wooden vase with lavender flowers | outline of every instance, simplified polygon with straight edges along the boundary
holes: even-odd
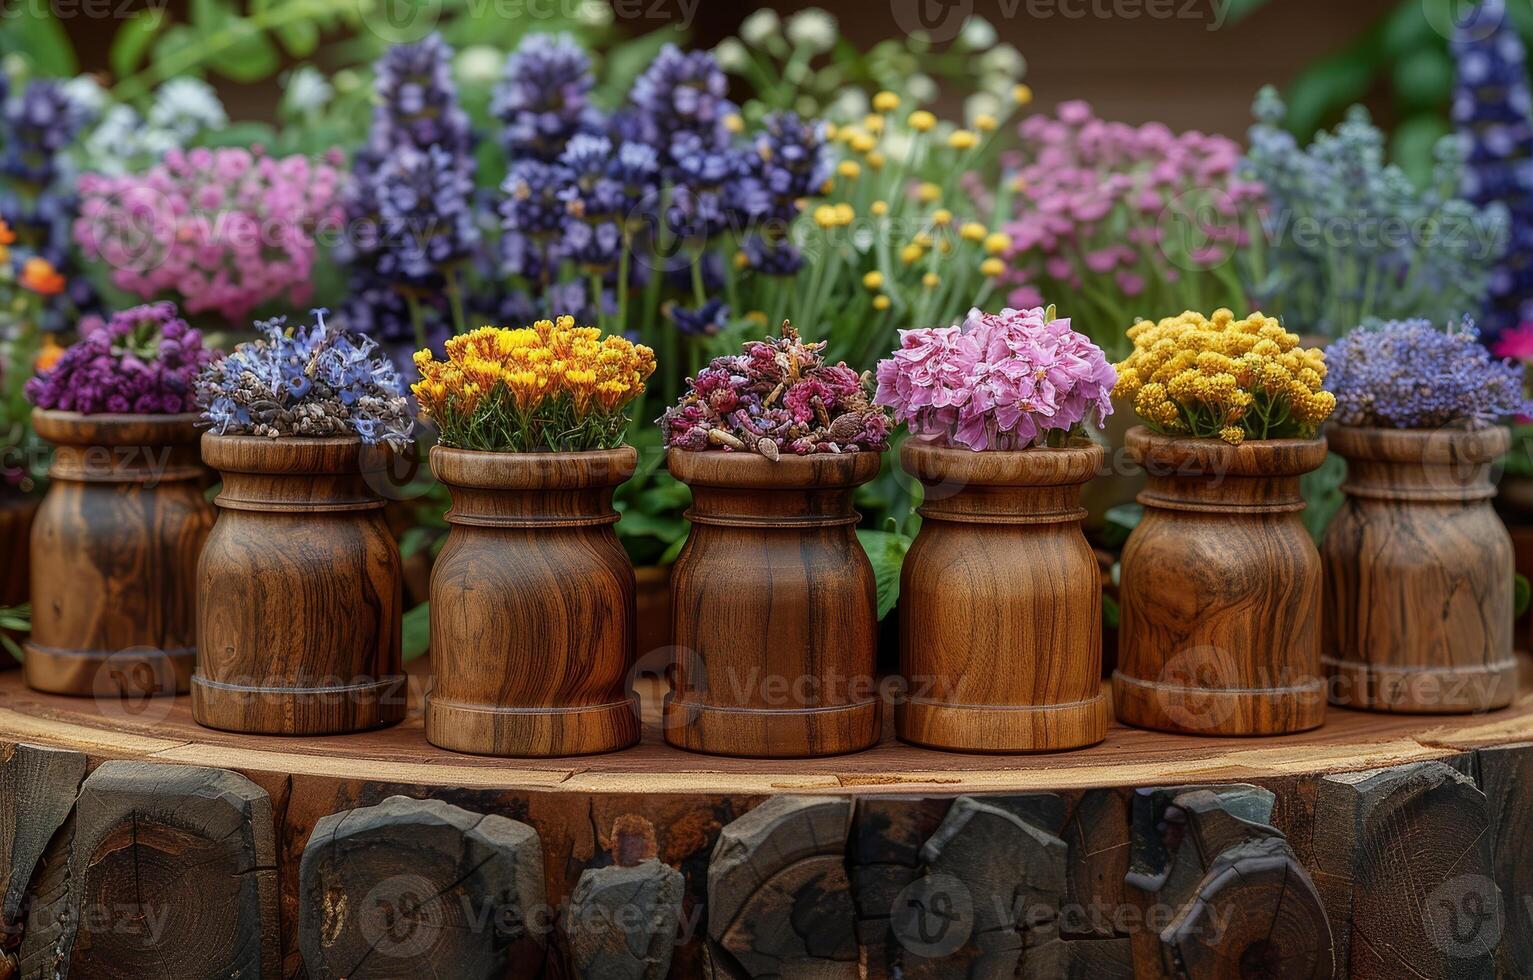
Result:
[[[713,754],[752,757],[819,757],[869,748],[880,739],[881,704],[876,687],[877,604],[874,571],[855,533],[860,518],[853,505],[853,492],[879,474],[889,429],[888,416],[871,404],[866,380],[843,364],[824,364],[821,344],[806,343],[785,323],[781,337],[746,344],[741,356],[716,359],[693,380],[691,391],[663,417],[670,472],[692,490],[691,530],[672,572],[672,689],[664,708],[664,737],[675,746]]]
[[[433,566],[430,585],[433,686],[426,699],[425,731],[429,742],[454,751],[516,757],[570,756],[621,750],[639,739],[639,708],[627,685],[635,659],[636,581],[633,567],[615,532],[614,491],[635,472],[639,454],[624,443],[627,405],[641,394],[654,366],[653,351],[564,317],[516,329],[486,327],[448,340],[444,362],[425,351],[416,356],[421,379],[414,387],[422,413],[439,428],[440,442],[431,452],[432,471],[451,493],[448,539]],[[554,359],[567,365],[561,376],[535,368]]]
[[[222,476],[217,521],[202,551],[197,574],[197,660],[191,687],[194,718],[203,726],[242,733],[285,735],[342,734],[392,724],[404,718],[407,693],[401,663],[402,587],[400,553],[383,517],[384,501],[363,470],[382,448],[365,446],[356,436],[277,438],[207,433],[202,436],[202,459]]]
[[[1119,658],[1112,685],[1118,720],[1138,727],[1200,735],[1273,735],[1307,730],[1323,723],[1326,699],[1320,660],[1321,558],[1302,520],[1301,476],[1318,468],[1326,457],[1326,441],[1313,435],[1335,403],[1320,387],[1325,354],[1305,348],[1274,319],[1257,314],[1238,320],[1225,309],[1208,319],[1195,312],[1130,328],[1135,353],[1120,365],[1115,397],[1130,399],[1145,424],[1129,431],[1126,449],[1147,474],[1147,487],[1138,497],[1145,514],[1125,544],[1121,560]]]
[[[190,688],[196,722],[215,729],[253,734],[314,735],[357,732],[399,722],[406,712],[407,692],[401,657],[402,585],[400,552],[383,516],[392,452],[409,438],[413,425],[395,367],[365,338],[328,327],[320,314],[315,325],[286,329],[281,319],[258,324],[261,334],[202,372],[196,392],[211,430],[202,435],[202,460],[222,476],[217,520],[202,552],[197,571],[197,660]]]
[[[32,688],[53,693],[131,700],[186,692],[195,656],[195,570],[199,552],[214,518],[203,492],[207,474],[199,459],[191,389],[193,377],[213,357],[170,303],[155,303],[122,310],[94,329],[82,329],[82,338],[25,386],[36,434],[54,446],[48,490],[32,524],[31,543],[32,630],[23,650],[25,678]]]
[[[900,448],[902,467],[922,484],[921,527],[903,562],[899,596],[901,667],[905,689],[894,710],[898,737],[923,746],[962,751],[1006,753],[1064,750],[1095,744],[1105,738],[1111,713],[1102,686],[1102,592],[1098,562],[1082,531],[1082,489],[1101,470],[1106,451],[1083,437],[1083,424],[1091,413],[1106,417],[1115,376],[1102,351],[1050,308],[970,314],[958,332],[922,328],[901,331],[901,347],[878,365],[878,401],[914,433]]]
[[[200,551],[214,519],[203,491],[206,471],[198,457],[196,415],[92,415],[37,408],[32,415],[37,433],[54,446],[48,490],[33,522],[31,544],[32,631],[25,645],[24,677],[35,690],[68,695],[133,698],[186,693],[195,658],[195,570]]]
[[[1428,321],[1391,321],[1354,330],[1328,351],[1339,408],[1326,433],[1332,449],[1347,462],[1343,503],[1328,527],[1320,548],[1327,578],[1323,654],[1333,704],[1381,711],[1446,714],[1479,712],[1508,706],[1517,694],[1517,666],[1513,650],[1515,562],[1511,537],[1494,507],[1496,464],[1511,447],[1510,430],[1490,422],[1527,411],[1521,365],[1495,361],[1468,325],[1446,330]],[[1411,380],[1403,387],[1390,382],[1401,375]]]

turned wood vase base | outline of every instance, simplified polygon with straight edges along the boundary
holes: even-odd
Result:
[[[1518,669],[1515,657],[1498,664],[1437,668],[1389,666],[1323,656],[1322,661],[1330,677],[1330,697],[1333,704],[1357,709],[1419,714],[1473,714],[1504,708],[1512,703],[1518,687]]]
[[[1325,721],[1326,699],[1325,682],[1321,678],[1287,688],[1266,688],[1238,691],[1147,681],[1115,671],[1112,676],[1113,702],[1119,719],[1137,727],[1174,733],[1225,736],[1265,736],[1301,732],[1319,727]]]
[[[29,642],[22,645],[25,652],[24,678],[33,689],[50,693],[86,696],[128,697],[171,696],[188,691],[195,664],[195,648],[164,651],[142,651],[88,652],[44,647]]]
[[[1075,703],[1038,706],[989,706],[959,705],[912,698],[895,705],[896,728],[903,740],[926,747],[954,751],[993,754],[1035,753],[1057,751],[1093,745],[1105,739],[1112,710],[1106,696],[1098,695],[1092,699]]]
[[[717,755],[753,758],[804,758],[859,752],[878,744],[881,729],[880,701],[872,700],[853,704],[801,709],[723,707],[693,703],[671,697],[666,700],[664,711],[665,737],[670,744],[691,751]]]
[[[264,688],[220,683],[193,675],[190,690],[194,718],[205,727],[237,733],[302,736],[344,734],[393,725],[404,719],[407,705],[407,679],[403,674],[363,684],[310,688]]]
[[[625,749],[639,740],[639,704],[632,699],[601,705],[566,708],[530,709],[495,708],[447,702],[427,694],[425,714],[426,739],[440,748],[472,754],[515,757],[553,757],[601,754]]]

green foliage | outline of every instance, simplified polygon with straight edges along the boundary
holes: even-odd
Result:
[[[402,660],[408,662],[422,656],[429,650],[429,604],[424,602],[402,614]]]
[[[904,557],[913,541],[912,537],[900,531],[894,520],[889,520],[885,530],[858,529],[857,536],[869,559],[875,574],[878,611],[878,617],[881,621],[894,607],[899,597],[900,577]]]
[[[1514,617],[1520,617],[1526,613],[1533,599],[1533,587],[1527,577],[1521,574],[1516,574],[1514,584]]]
[[[31,629],[31,607],[29,603],[16,606],[0,607],[0,632],[0,645],[18,661],[24,660],[24,651],[9,633],[29,633]]]
[[[1340,456],[1330,452],[1322,466],[1300,478],[1301,495],[1307,505],[1301,515],[1307,530],[1317,543],[1321,540],[1329,523],[1342,504],[1344,498],[1340,488],[1346,474],[1346,463]]]

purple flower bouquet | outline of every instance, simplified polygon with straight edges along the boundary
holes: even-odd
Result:
[[[51,369],[29,380],[24,388],[27,399],[38,408],[93,414],[171,415],[194,411],[194,381],[199,372],[214,359],[216,352],[204,349],[201,334],[180,318],[173,303],[166,302],[142,305],[118,312],[103,324],[83,328],[84,337],[68,349]]]
[[[1479,343],[1477,329],[1468,321],[1441,330],[1425,319],[1366,323],[1347,334],[1327,350],[1328,386],[1337,398],[1334,420],[1341,425],[1400,429],[1477,428],[1498,424],[1510,416],[1533,414],[1524,393],[1524,366],[1496,358]]]
[[[1017,450],[1067,439],[1095,408],[1098,423],[1112,412],[1111,394],[1117,375],[1099,347],[1071,328],[1070,318],[1056,318],[1052,307],[987,314],[973,309],[961,326],[902,330],[900,348],[878,365],[876,404],[893,409],[896,421],[906,422],[914,435],[943,444],[975,450]]]

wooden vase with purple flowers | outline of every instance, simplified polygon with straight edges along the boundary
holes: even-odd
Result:
[[[717,359],[696,377],[692,390],[663,417],[670,473],[693,490],[689,537],[672,570],[672,690],[664,708],[664,735],[670,744],[705,753],[752,757],[810,757],[850,752],[874,746],[880,735],[881,704],[876,688],[877,599],[873,569],[857,538],[853,492],[878,474],[888,435],[888,417],[870,403],[866,380],[843,364],[825,365],[820,344],[803,343],[787,323],[780,338],[747,344],[742,356]]]
[[[203,373],[198,383],[198,399],[213,430],[202,435],[202,460],[222,476],[217,521],[202,552],[197,571],[197,668],[190,684],[195,721],[208,727],[251,734],[314,735],[356,732],[398,722],[405,714],[407,695],[401,661],[402,593],[400,554],[383,515],[391,446],[407,439],[412,424],[394,367],[373,354],[372,344],[320,324],[286,333],[278,322]]]
[[[123,311],[67,351],[53,368],[27,384],[36,432],[54,447],[48,490],[34,520],[31,535],[32,630],[25,645],[24,673],[29,686],[49,693],[131,699],[186,692],[195,658],[195,564],[214,517],[203,489],[207,473],[199,458],[190,387],[195,373],[211,357],[169,304],[153,304]]]
[[[1448,330],[1420,321],[1403,321],[1357,329],[1331,347],[1331,383],[1339,401],[1335,422],[1326,429],[1331,448],[1347,462],[1344,499],[1321,544],[1326,590],[1323,652],[1332,704],[1382,711],[1445,714],[1479,712],[1507,706],[1517,694],[1517,665],[1513,650],[1515,568],[1512,539],[1493,506],[1495,466],[1512,445],[1508,428],[1488,423],[1525,410],[1521,366],[1496,362],[1468,329]],[[1395,387],[1389,379],[1404,374],[1411,385]]]
[[[976,752],[1011,753],[1065,750],[1099,743],[1106,735],[1111,713],[1102,689],[1102,599],[1098,564],[1082,530],[1081,490],[1103,467],[1103,448],[1068,436],[1091,412],[1111,413],[1112,369],[1099,349],[1047,309],[971,315],[960,330],[904,330],[900,349],[878,366],[878,403],[890,407],[914,434],[900,449],[901,463],[923,485],[922,525],[902,564],[899,610],[903,694],[894,708],[898,737],[927,747]]]

